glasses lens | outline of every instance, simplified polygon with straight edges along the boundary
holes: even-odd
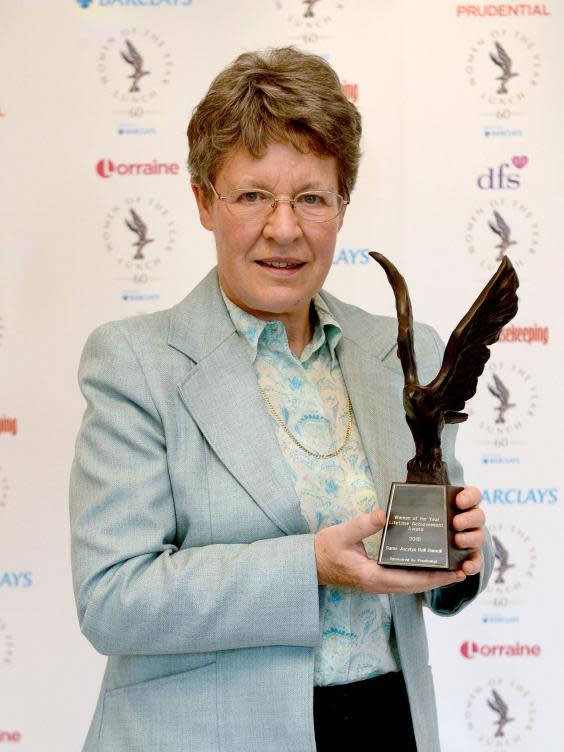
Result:
[[[256,189],[237,189],[225,195],[224,199],[230,211],[236,216],[255,217],[265,215],[273,205],[275,199],[273,195],[269,192]]]
[[[294,204],[296,212],[305,219],[316,221],[327,221],[336,217],[339,213],[343,205],[344,199],[339,195],[331,192],[321,191],[310,191],[298,195],[294,200]]]

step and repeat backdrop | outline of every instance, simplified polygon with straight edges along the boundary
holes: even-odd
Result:
[[[506,253],[521,276],[519,313],[495,346],[459,434],[458,450],[468,482],[481,487],[496,550],[496,567],[489,588],[478,601],[455,619],[427,618],[444,752],[561,750],[560,713],[562,660],[562,496],[562,224],[564,196],[564,120],[563,73],[564,3],[468,3],[440,0],[0,0],[0,147],[3,212],[0,224],[0,750],[76,752],[81,747],[93,710],[105,661],[80,635],[72,597],[66,491],[74,441],[84,406],[75,378],[79,356],[88,333],[101,322],[155,311],[180,301],[215,263],[212,237],[199,226],[185,166],[187,120],[214,75],[242,51],[291,44],[324,56],[339,73],[345,95],[359,107],[364,121],[363,159],[358,184],[340,234],[327,289],[373,312],[394,313],[392,294],[380,268],[366,254],[375,248],[394,260],[410,284],[415,317],[434,325],[446,340]]]

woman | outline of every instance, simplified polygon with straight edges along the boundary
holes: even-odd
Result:
[[[110,656],[85,751],[262,752],[322,750],[388,736],[402,752],[438,750],[438,736],[421,606],[424,599],[436,613],[453,614],[483,589],[491,571],[491,549],[486,546],[479,492],[469,487],[459,494],[456,544],[472,551],[459,572],[423,572],[383,569],[373,560],[390,481],[402,477],[413,447],[401,407],[402,376],[394,350],[396,322],[368,314],[321,292],[357,174],[361,116],[342,94],[337,76],[323,59],[288,48],[242,55],[216,78],[189,122],[189,170],[202,225],[214,233],[218,266],[180,303],[168,311],[104,325],[90,336],[81,360],[80,381],[88,406],[78,439],[71,483],[74,582],[81,628],[97,650]],[[416,331],[420,375],[430,378],[439,367],[436,335],[426,326]],[[453,456],[453,433],[447,427],[442,444],[453,482],[460,482],[461,471]]]

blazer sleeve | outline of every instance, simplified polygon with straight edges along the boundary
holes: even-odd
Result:
[[[494,562],[493,546],[489,532],[486,528],[486,544],[483,549],[484,565],[479,574],[468,577],[462,582],[429,591],[425,594],[425,601],[432,611],[438,615],[447,616],[456,614],[473,601],[476,596],[485,589],[492,573]],[[458,426],[451,424],[445,426],[442,436],[442,447],[443,459],[448,464],[450,482],[454,485],[465,486],[462,466],[455,456],[455,442]],[[440,367],[444,351],[444,345],[436,332],[431,327],[426,327],[432,339],[433,345],[436,351],[437,363],[437,372]]]
[[[71,546],[74,590],[81,629],[97,650],[108,655],[189,653],[271,645],[314,646],[319,640],[318,590],[313,535],[305,534],[258,540],[248,544],[215,544],[185,549],[176,538],[175,510],[167,464],[167,447],[162,422],[138,359],[117,322],[100,327],[88,339],[80,362],[79,381],[87,406],[78,436],[70,484]]]

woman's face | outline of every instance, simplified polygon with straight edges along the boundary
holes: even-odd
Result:
[[[321,288],[331,266],[338,232],[342,224],[344,211],[336,218],[325,222],[305,221],[297,216],[289,203],[281,203],[264,218],[251,220],[233,216],[223,201],[206,200],[199,186],[193,186],[203,226],[214,233],[217,250],[217,263],[219,280],[228,297],[241,308],[261,319],[277,319],[292,325],[308,324],[310,300]],[[321,157],[311,153],[300,153],[290,145],[274,143],[269,146],[263,156],[258,159],[241,149],[236,149],[229,154],[216,179],[215,188],[219,196],[237,188],[260,188],[289,199],[306,190],[323,190],[338,193],[337,167],[335,157]],[[289,262],[299,264],[290,268],[274,268],[271,262]]]

